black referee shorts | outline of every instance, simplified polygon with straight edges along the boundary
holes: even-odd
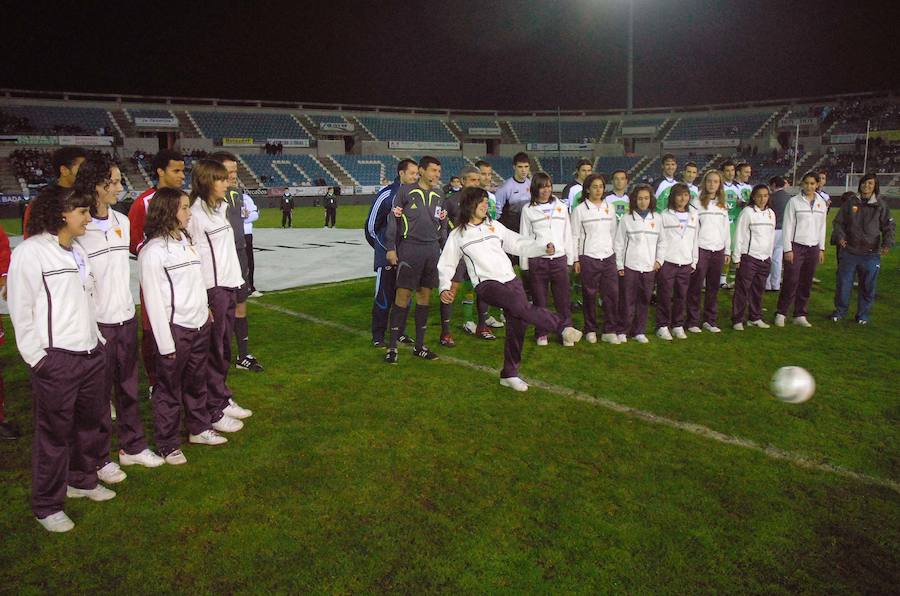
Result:
[[[398,247],[397,288],[415,290],[420,287],[432,289],[438,287],[439,283],[437,266],[440,255],[440,249],[438,243],[424,244],[407,242],[401,243]]]

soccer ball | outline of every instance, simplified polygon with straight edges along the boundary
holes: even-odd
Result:
[[[786,366],[777,370],[773,376],[771,383],[771,390],[774,395],[781,400],[788,403],[802,403],[810,399],[815,391],[815,380],[807,370],[796,366]]]

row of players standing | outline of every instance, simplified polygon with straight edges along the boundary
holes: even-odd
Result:
[[[774,324],[782,327],[792,307],[795,324],[808,326],[807,307],[815,266],[824,259],[827,201],[818,172],[803,176],[803,192],[792,199],[781,184],[777,216],[770,203],[770,188],[765,185],[749,186],[750,165],[726,162],[721,170],[706,171],[699,187],[693,184],[699,172],[696,163],[686,163],[681,181],[674,180],[677,165],[672,155],[663,156],[663,178],[655,186],[637,185],[627,194],[628,172],[619,169],[612,174],[613,192],[607,194],[605,177],[590,174],[591,162],[580,163],[576,181],[565,188],[562,201],[552,196],[552,179],[541,172],[530,178],[530,159],[523,152],[514,157],[514,174],[492,196],[483,177],[439,203],[435,185],[441,166],[434,158],[400,164],[398,180],[377,196],[367,224],[370,241],[376,249],[377,290],[373,314],[373,343],[383,346],[387,310],[391,310],[392,335],[385,361],[397,362],[395,336],[401,338],[412,290],[416,289],[416,355],[430,360],[437,356],[423,345],[431,287],[440,286],[442,302],[442,345],[449,328],[449,315],[443,315],[465,277],[471,278],[481,302],[489,302],[479,284],[510,275],[506,270],[492,272],[492,263],[475,264],[486,240],[497,240],[508,253],[521,249],[518,236],[504,236],[513,229],[537,243],[539,253],[521,261],[522,270],[529,274],[533,306],[546,308],[548,288],[553,295],[560,324],[537,324],[537,344],[546,345],[550,331],[561,331],[571,325],[569,266],[581,274],[587,340],[597,342],[596,297],[602,295],[605,318],[601,340],[616,345],[630,336],[642,344],[648,341],[644,332],[651,294],[658,290],[657,335],[664,340],[687,337],[687,333],[717,332],[717,295],[720,287],[734,287],[732,325],[742,331],[746,320],[758,327],[769,327],[762,319],[762,294],[772,282],[773,253],[783,249],[786,272]],[[491,234],[474,242],[448,242],[456,232],[461,238],[470,222],[460,205],[467,199],[466,188],[482,187]],[[517,333],[507,333],[506,363],[500,382],[522,391],[528,387],[517,375],[521,343],[514,340]],[[435,231],[444,229],[444,253],[438,258]],[[455,264],[433,273],[431,263],[437,259]],[[726,274],[733,262],[736,270],[736,284],[727,284]],[[395,294],[381,290],[394,282],[400,288]],[[412,227],[409,221],[410,209],[419,209],[418,215]],[[421,207],[411,195],[424,199]],[[389,254],[398,243],[401,249]]]
[[[69,531],[74,525],[63,510],[66,497],[105,501],[117,495],[99,482],[118,483],[127,478],[120,466],[137,465],[151,467],[186,464],[179,439],[183,409],[190,443],[220,446],[228,440],[218,432],[238,432],[252,412],[236,404],[227,383],[233,329],[242,330],[234,322],[238,293],[247,294],[246,273],[236,245],[236,235],[244,236],[247,203],[242,193],[229,183],[231,164],[236,173],[236,159],[225,153],[194,163],[191,195],[180,189],[184,179],[184,158],[178,153],[161,151],[155,161],[159,184],[139,197],[127,217],[113,209],[122,190],[121,173],[114,163],[101,159],[75,159],[69,164],[70,176],[43,190],[29,206],[25,240],[13,252],[9,272],[9,306],[19,351],[31,370],[35,428],[32,456],[32,508],[36,518],[49,532]],[[156,453],[150,450],[142,426],[137,389],[137,321],[131,291],[129,249],[138,255],[144,335],[143,354],[151,384]],[[112,432],[118,434],[118,463],[112,458]],[[114,399],[118,419],[113,427],[109,400]]]

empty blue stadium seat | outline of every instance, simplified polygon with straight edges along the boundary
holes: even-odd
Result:
[[[268,138],[281,139],[304,139],[309,138],[308,134],[290,114],[284,113],[250,112],[225,112],[192,110],[190,114],[205,137],[220,140],[225,137],[250,138],[257,142],[265,142]]]
[[[386,141],[451,142],[458,142],[457,138],[453,135],[442,120],[436,118],[428,119],[387,118],[368,116],[362,116],[357,119],[379,140]]]
[[[741,139],[748,139],[757,132],[773,113],[772,111],[747,114],[721,114],[713,116],[687,116],[682,118],[672,129],[666,139],[671,140],[720,139],[736,138]]]
[[[347,171],[351,177],[361,185],[368,186],[380,186],[384,180],[391,181],[396,177],[396,168],[399,161],[396,157],[389,155],[332,155],[331,157]]]
[[[95,135],[100,128],[105,129],[105,134],[110,135],[115,128],[108,115],[106,110],[99,108],[40,106],[2,106],[0,111],[13,117],[27,119],[32,131],[16,131],[20,132],[36,132],[50,134],[59,132],[89,135]]]
[[[339,184],[331,174],[327,172],[313,156],[306,154],[290,154],[272,155],[256,153],[252,154],[240,154],[239,156],[252,172],[258,177],[265,176],[267,185],[273,185],[298,186],[302,184],[314,184],[318,179],[323,179],[327,185],[334,185]]]

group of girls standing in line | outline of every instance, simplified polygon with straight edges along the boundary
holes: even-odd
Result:
[[[228,440],[218,432],[235,432],[252,413],[235,403],[225,381],[229,364],[222,356],[230,350],[230,321],[234,316],[235,290],[242,282],[232,231],[225,216],[226,168],[216,161],[200,160],[194,165],[191,196],[176,188],[158,188],[149,205],[142,248],[138,257],[141,286],[155,341],[158,378],[151,397],[157,454],[150,449],[144,433],[138,398],[137,348],[138,337],[133,295],[130,290],[129,219],[112,208],[122,191],[120,168],[103,159],[91,159],[80,165],[74,188],[49,187],[33,201],[26,238],[13,252],[8,276],[9,306],[18,349],[30,368],[34,410],[34,434],[32,456],[32,509],[38,522],[50,532],[65,532],[75,526],[64,510],[66,497],[105,501],[117,495],[101,483],[116,484],[126,479],[122,466],[184,465],[188,461],[181,449],[180,429],[183,409],[190,443],[220,446]],[[111,455],[113,431],[118,436],[118,462]],[[114,427],[110,409],[111,398],[117,414]]]

